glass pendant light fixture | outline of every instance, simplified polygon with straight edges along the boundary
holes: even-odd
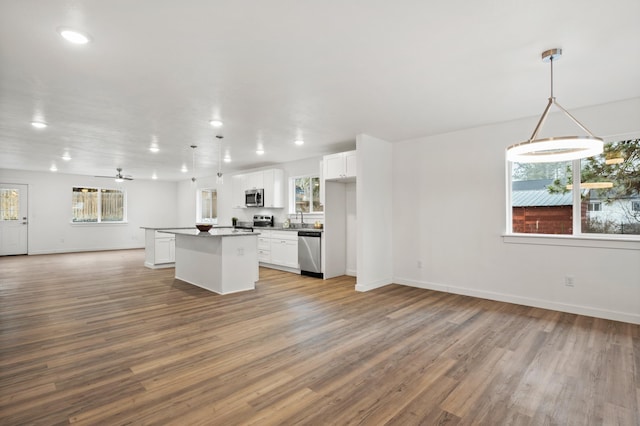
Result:
[[[196,182],[195,171],[196,171],[195,166],[195,150],[197,147],[197,145],[192,145],[190,146],[192,149],[192,165],[193,175],[194,175],[191,179],[191,180],[194,184]]]
[[[562,56],[562,49],[556,48],[542,52],[542,61],[550,63],[551,73],[551,93],[546,107],[534,131],[529,140],[509,146],[507,150],[507,159],[513,162],[526,163],[559,162],[569,161],[594,156],[602,153],[604,143],[602,138],[597,137],[591,132],[557,102],[553,94],[553,62]],[[545,121],[552,105],[554,105],[587,134],[583,136],[563,136],[538,139],[536,138]]]
[[[223,184],[222,162],[222,141],[223,137],[222,135],[218,135],[215,137],[219,139],[218,160],[218,171],[216,175],[216,183],[219,184]]]

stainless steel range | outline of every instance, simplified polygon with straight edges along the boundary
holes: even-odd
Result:
[[[274,216],[266,215],[254,215],[253,218],[253,226],[256,227],[273,227],[274,225]]]

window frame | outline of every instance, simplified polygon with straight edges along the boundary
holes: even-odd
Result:
[[[101,225],[109,225],[128,224],[128,216],[127,212],[128,210],[127,191],[122,188],[88,186],[87,186],[72,186],[72,194],[71,207],[72,215],[70,221],[72,225],[82,226]],[[97,221],[93,222],[83,221],[74,221],[73,212],[73,193],[75,188],[82,189],[93,189],[97,191],[98,195],[97,205],[99,206],[98,211],[98,216]],[[123,197],[123,219],[120,221],[104,221],[102,218],[102,196],[103,190],[118,191],[122,193]]]
[[[288,214],[292,216],[297,215],[296,206],[295,182],[297,179],[308,178],[312,180],[317,178],[320,186],[319,191],[319,196],[320,202],[323,208],[323,211],[313,211],[313,189],[311,189],[312,194],[309,201],[309,205],[310,211],[302,213],[306,216],[313,217],[315,216],[322,217],[324,216],[324,203],[322,203],[322,188],[323,182],[321,178],[320,174],[310,174],[306,175],[302,175],[294,176],[289,177],[289,191],[288,210]]]
[[[582,232],[582,226],[581,189],[580,185],[581,177],[581,159],[571,161],[573,186],[572,193],[572,214],[573,230],[572,234],[545,234],[517,233],[513,232],[512,182],[513,170],[513,163],[506,159],[505,155],[506,206],[506,224],[503,239],[504,243],[566,246],[614,248],[640,250],[640,234],[610,234],[588,233]],[[604,144],[639,138],[637,134],[605,138]]]
[[[587,211],[594,212],[598,212],[602,211],[602,201],[589,201],[587,204]]]
[[[196,223],[203,223],[217,225],[219,216],[218,211],[217,201],[218,197],[218,192],[217,188],[206,187],[208,188],[200,188],[196,189]],[[215,218],[208,218],[204,219],[202,216],[202,212],[203,202],[202,194],[205,190],[211,194],[216,193],[216,204],[215,208],[216,216]],[[212,203],[212,214],[213,212],[213,201]]]

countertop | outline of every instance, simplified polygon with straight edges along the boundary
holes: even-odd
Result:
[[[324,232],[324,228],[304,227],[300,227],[300,224],[295,224],[295,227],[284,228],[280,225],[264,227],[254,226],[249,222],[241,222],[238,226],[250,227],[254,228],[254,232],[258,232],[262,230],[289,231],[297,232],[301,230],[305,231]],[[195,234],[199,232],[195,227],[141,227],[141,229],[160,231],[161,232],[173,230],[193,230]],[[232,230],[233,226],[214,225],[210,231],[223,230]],[[235,235],[238,233],[232,233]]]
[[[194,229],[194,227],[140,227],[141,229],[152,230],[163,230],[180,229],[178,230],[187,229]]]
[[[255,230],[264,230],[287,231],[292,231],[296,232],[301,231],[305,231],[322,232],[325,230],[322,228],[315,228],[311,226],[300,227],[300,224],[295,224],[295,227],[284,228],[281,224],[277,224],[274,226],[270,226],[264,227],[254,226],[250,223],[248,224],[242,223],[242,226],[251,226]]]
[[[202,232],[194,228],[187,228],[179,229],[181,228],[158,229],[159,232],[177,235],[183,235],[199,237],[231,237],[238,236],[259,235],[261,232],[253,232],[245,230],[236,230],[229,227],[222,227],[220,228],[213,228],[206,232]]]

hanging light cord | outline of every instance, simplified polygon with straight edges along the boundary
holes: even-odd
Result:
[[[551,55],[550,60],[550,67],[551,73],[550,71],[551,77],[550,85],[551,89],[551,98],[554,98],[553,87],[553,55]]]

